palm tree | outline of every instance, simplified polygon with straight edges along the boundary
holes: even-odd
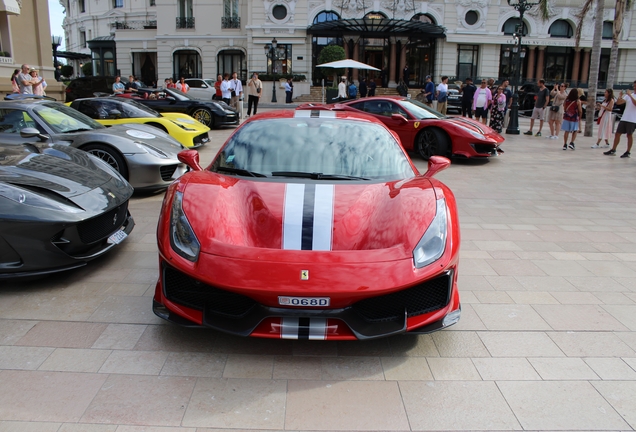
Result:
[[[575,49],[579,47],[581,32],[585,17],[590,10],[594,1],[596,1],[596,7],[594,25],[594,32],[590,64],[590,71],[588,81],[588,102],[586,112],[586,123],[584,132],[584,136],[593,136],[594,110],[598,85],[598,76],[600,61],[601,48],[603,24],[604,0],[586,0],[581,10],[577,16],[578,20],[575,37]]]
[[[610,57],[607,80],[607,88],[612,88],[614,84],[616,73],[618,50],[618,46],[620,35],[622,30],[625,12],[626,10],[631,8],[632,0],[616,0],[615,11],[615,17],[613,23],[613,33]]]

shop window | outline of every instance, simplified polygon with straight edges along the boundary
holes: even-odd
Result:
[[[557,20],[550,26],[549,31],[550,37],[557,38],[571,38],[573,35],[573,31],[572,27],[568,21],[564,20]]]
[[[180,77],[189,78],[202,78],[201,58],[198,52],[193,50],[178,50],[173,55],[173,74],[175,79],[179,79]]]
[[[217,58],[218,74],[222,75],[226,73],[232,74],[233,72],[237,73],[239,79],[243,81],[247,81],[247,67],[245,54],[239,50],[224,50],[219,53]]]
[[[463,79],[467,77],[471,77],[475,79],[477,75],[478,65],[479,45],[458,45],[458,54],[457,77]]]
[[[606,21],[603,23],[603,27],[602,38],[605,39],[613,39],[613,22],[611,21]]]
[[[276,58],[273,62],[271,58],[268,58],[267,63],[267,69],[268,73],[273,74],[292,74],[292,45],[288,44],[284,44],[278,43],[276,50],[277,54]]]
[[[378,20],[385,19],[387,18],[386,15],[381,12],[371,12],[364,16],[365,19]]]

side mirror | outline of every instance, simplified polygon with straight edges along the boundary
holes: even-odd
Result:
[[[119,110],[115,109],[111,110],[110,110],[108,114],[109,114],[109,118],[113,119],[117,119],[121,118],[121,113]]]
[[[44,142],[48,140],[50,136],[42,134],[41,134],[37,128],[29,127],[25,128],[23,128],[20,132],[20,136],[25,139],[27,139],[35,137],[39,138],[40,141]]]
[[[178,153],[178,157],[179,161],[185,164],[194,171],[202,171],[202,167],[200,166],[199,159],[199,153],[195,150],[185,150]]]
[[[409,123],[408,122],[408,121],[403,115],[395,113],[394,112],[391,116],[392,119],[398,121],[403,124]]]
[[[439,172],[449,167],[451,162],[448,158],[441,156],[430,156],[428,163],[428,168],[426,172],[422,177],[428,178],[432,177]]]

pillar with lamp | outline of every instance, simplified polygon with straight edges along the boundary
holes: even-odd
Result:
[[[272,89],[272,96],[271,103],[277,103],[276,92],[276,63],[277,61],[285,58],[284,47],[278,47],[278,43],[276,39],[277,38],[273,38],[270,44],[265,44],[264,49],[266,57],[271,61],[272,68],[271,68],[273,84]]]
[[[61,44],[62,38],[61,36],[56,36],[52,35],[51,37],[52,43],[53,56],[54,62],[53,62],[55,73],[54,71],[54,75],[57,82],[61,80],[61,72],[58,64],[57,57],[57,53],[58,49]]]
[[[514,89],[510,114],[510,119],[506,130],[506,134],[520,135],[519,124],[519,99],[518,88],[520,83],[521,67],[521,60],[525,55],[525,50],[522,45],[522,38],[525,34],[525,28],[523,20],[524,13],[540,3],[536,0],[507,0],[509,5],[519,12],[519,20],[520,24],[515,28],[514,39],[513,54],[515,57],[513,60],[514,69],[513,84]]]

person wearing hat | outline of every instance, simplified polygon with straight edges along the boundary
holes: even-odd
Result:
[[[435,90],[435,85],[432,81],[430,75],[426,75],[426,84],[424,90],[425,104],[430,107],[432,107],[432,103],[434,98]]]
[[[338,85],[338,98],[341,102],[347,99],[346,77],[342,76],[341,79],[340,83]]]
[[[25,94],[33,94],[33,88],[39,85],[39,81],[33,79],[29,72],[29,66],[25,64],[21,65],[21,70],[16,79],[19,87],[20,93]]]
[[[33,93],[34,95],[45,96],[45,91],[44,91],[47,86],[47,84],[43,77],[38,76],[38,70],[34,68],[31,68],[29,72],[32,78],[32,81],[38,82],[40,84],[38,85],[34,85],[33,88]]]

